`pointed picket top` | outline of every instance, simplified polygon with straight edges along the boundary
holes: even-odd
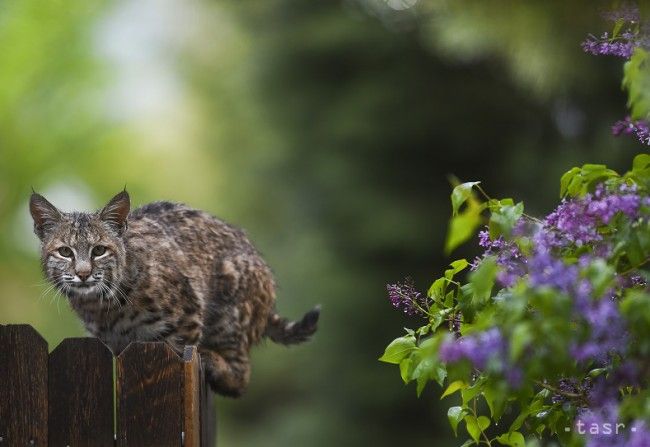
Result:
[[[50,353],[49,364],[49,416],[50,426],[57,428],[49,432],[49,445],[91,445],[99,447],[112,447],[114,435],[113,430],[113,356],[109,348],[97,338],[66,338]]]
[[[0,404],[0,436],[7,445],[48,446],[48,345],[44,338],[30,325],[23,324],[11,325],[0,325],[0,402],[10,402],[12,405]]]
[[[21,339],[30,340],[38,346],[44,346],[47,350],[48,344],[44,337],[33,327],[29,324],[8,324],[4,325],[0,324],[0,336],[4,333],[10,335],[21,338]]]
[[[100,339],[93,337],[72,337],[62,340],[50,353],[50,357],[61,355],[70,350],[84,349],[95,350],[103,353],[107,353],[112,359],[113,355],[108,346],[103,343]]]

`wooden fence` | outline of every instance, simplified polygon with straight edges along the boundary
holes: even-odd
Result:
[[[49,355],[47,343],[30,325],[0,325],[0,447],[39,446],[64,447],[112,447],[116,446],[145,447],[189,446],[214,447],[216,421],[213,395],[203,380],[202,367],[195,347],[187,346],[182,359],[164,343],[133,343],[115,359],[105,344],[94,338],[71,338],[63,340]]]

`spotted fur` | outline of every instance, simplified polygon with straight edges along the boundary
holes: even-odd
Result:
[[[233,397],[240,396],[246,389],[250,376],[249,350],[265,336],[278,343],[288,344],[304,342],[316,331],[319,309],[310,310],[300,321],[293,322],[279,316],[274,311],[275,285],[272,273],[243,231],[204,212],[177,203],[155,202],[131,211],[129,195],[123,190],[98,212],[61,212],[42,196],[35,193],[31,196],[30,209],[34,222],[34,230],[41,242],[41,257],[44,274],[67,298],[89,332],[103,341],[118,355],[131,341],[166,341],[180,354],[185,345],[197,345],[205,364],[208,381],[216,392]]]

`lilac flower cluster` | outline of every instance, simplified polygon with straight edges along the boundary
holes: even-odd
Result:
[[[594,192],[578,199],[565,200],[537,226],[532,229],[534,246],[534,253],[528,257],[524,256],[515,242],[506,240],[502,237],[491,239],[488,230],[479,232],[479,245],[485,249],[482,257],[475,260],[471,269],[476,269],[483,258],[490,256],[495,258],[500,270],[497,278],[502,287],[511,287],[518,279],[528,275],[533,286],[552,286],[568,294],[570,286],[577,283],[579,269],[575,266],[567,266],[564,262],[553,255],[554,251],[572,246],[580,247],[589,244],[594,245],[594,254],[604,257],[608,257],[610,248],[606,245],[599,245],[603,238],[599,230],[600,226],[609,224],[616,215],[622,214],[632,219],[638,217],[642,205],[650,206],[650,198],[641,198],[635,186],[622,185],[618,190],[610,191],[600,184]],[[514,231],[519,235],[526,230],[525,219],[521,219]]]
[[[609,55],[621,57],[625,59],[629,59],[637,46],[641,45],[640,44],[635,35],[631,31],[627,31],[616,37],[610,37],[608,33],[606,32],[599,38],[591,34],[581,45],[583,50],[588,53],[595,55]]]
[[[591,34],[581,45],[585,52],[595,55],[611,55],[629,59],[632,55],[635,48],[641,46],[644,42],[643,36],[638,32],[633,32],[632,29],[628,29],[620,34],[610,36],[607,32],[603,33],[599,38]],[[623,4],[617,9],[612,11],[608,11],[602,14],[605,19],[614,22],[623,22],[638,31],[640,21],[640,12],[638,6],[634,4]]]
[[[581,44],[583,50],[587,53],[595,55],[611,55],[628,59],[632,57],[636,48],[642,48],[646,50],[650,49],[650,38],[649,34],[650,24],[646,21],[642,22],[638,6],[633,3],[624,3],[615,10],[604,13],[602,17],[616,23],[618,27],[623,23],[630,27],[624,33],[611,35],[606,32],[599,37],[590,34]],[[612,133],[617,136],[622,135],[634,135],[643,145],[650,145],[650,123],[645,119],[634,120],[630,116],[616,122],[612,127]]]
[[[403,283],[388,284],[387,287],[388,296],[391,303],[396,309],[401,309],[405,314],[410,315],[423,314],[422,309],[426,304],[426,298],[420,292],[416,290],[413,280],[410,278],[406,278]]]
[[[650,145],[650,124],[645,120],[633,120],[628,115],[625,119],[617,121],[612,127],[612,132],[615,136],[624,135],[635,135],[642,144]]]
[[[485,249],[483,257],[490,256],[494,256],[500,269],[497,279],[503,287],[509,287],[513,286],[517,279],[521,278],[527,271],[525,265],[528,260],[524,257],[516,243],[509,241],[505,241],[502,236],[494,240],[490,238],[489,231],[485,230],[479,233],[479,245]],[[472,266],[473,271],[477,268],[481,260],[477,257]]]
[[[531,257],[528,263],[530,284],[534,287],[541,287],[546,286],[555,288],[567,294],[572,291],[576,283],[579,273],[578,267],[571,265],[567,265],[560,259],[555,258],[547,251],[540,251]]]
[[[576,315],[586,323],[590,329],[588,339],[571,347],[571,353],[578,362],[586,362],[593,361],[601,366],[606,365],[611,354],[624,354],[628,343],[628,336],[625,322],[620,312],[615,298],[608,296],[599,299],[592,297],[591,287],[587,281],[582,281],[582,285],[578,287],[578,292],[574,298],[574,307]]]
[[[475,368],[480,370],[485,369],[490,359],[500,360],[505,354],[507,345],[499,329],[493,328],[487,331],[479,333],[475,335],[462,337],[458,339],[449,338],[443,342],[439,350],[440,359],[448,363],[453,363],[465,359],[469,360]]]
[[[599,226],[609,224],[615,215],[621,213],[630,218],[637,217],[641,205],[647,205],[647,198],[642,200],[634,186],[622,185],[618,191],[609,191],[601,183],[593,194],[587,194],[581,198],[562,202],[557,209],[546,217],[543,229],[544,233],[555,233],[550,237],[545,234],[541,234],[536,241],[538,245],[546,248],[563,247],[574,244],[579,247],[586,244],[591,244],[603,240],[598,230]]]
[[[521,383],[523,376],[522,371],[516,366],[510,365],[507,358],[508,348],[508,344],[500,330],[497,328],[492,328],[487,331],[458,338],[449,337],[442,342],[438,352],[440,360],[446,363],[454,363],[464,360],[470,361],[474,368],[478,370],[484,370],[491,365],[496,369],[502,371],[512,387],[518,387]]]

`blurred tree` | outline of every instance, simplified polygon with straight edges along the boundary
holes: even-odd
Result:
[[[239,194],[230,190],[221,200],[260,242],[277,272],[281,283],[280,308],[295,314],[316,300],[324,304],[322,330],[313,345],[300,349],[301,362],[297,364],[296,354],[269,347],[260,352],[251,395],[244,401],[225,406],[234,419],[221,426],[230,442],[245,445],[291,443],[298,445],[356,445],[362,442],[386,445],[407,441],[424,444],[450,434],[430,397],[417,401],[412,390],[401,390],[375,362],[388,328],[401,326],[385,300],[384,284],[410,273],[425,287],[431,274],[443,267],[442,244],[448,206],[448,174],[453,173],[466,180],[482,178],[489,192],[520,196],[534,209],[544,209],[557,198],[555,179],[566,167],[590,159],[624,167],[632,153],[627,142],[614,141],[607,129],[625,102],[618,90],[619,61],[594,61],[578,47],[588,23],[597,28],[596,14],[572,20],[580,12],[560,3],[511,11],[509,5],[492,2],[489,6],[430,8],[398,30],[366,15],[358,6],[278,0],[229,7],[247,40],[238,87],[226,90],[221,76],[211,76],[209,68],[203,65],[199,84],[215,116],[234,101],[227,93],[246,91],[255,106],[237,105],[232,124],[220,125],[221,138],[236,141],[237,155],[229,159],[224,183],[238,186]],[[450,38],[461,28],[466,52]],[[222,161],[234,148],[214,145]],[[432,407],[428,421],[420,417],[425,406]]]
[[[393,369],[375,361],[405,320],[389,308],[384,285],[410,274],[422,288],[448,261],[441,255],[448,212],[449,173],[466,180],[483,180],[487,192],[524,199],[529,210],[546,210],[557,198],[556,180],[565,168],[589,161],[625,168],[636,147],[632,140],[614,140],[608,126],[623,114],[625,98],[619,89],[620,61],[583,55],[578,45],[586,32],[601,30],[596,12],[563,2],[421,2],[403,12],[385,8],[386,1],[302,2],[294,0],[269,0],[249,2],[171,1],[43,3],[25,0],[0,4],[0,295],[0,322],[32,322],[46,335],[51,345],[80,331],[62,304],[60,314],[37,297],[46,288],[28,287],[39,279],[35,248],[22,249],[30,222],[24,205],[31,185],[42,190],[63,182],[77,194],[86,190],[88,206],[98,206],[126,181],[136,203],[168,198],[204,208],[246,228],[277,273],[280,285],[278,309],[294,317],[318,302],[323,304],[322,328],[313,343],[290,350],[268,344],[255,352],[252,390],[242,401],[221,401],[220,435],[223,445],[389,445],[404,442],[444,445],[451,433],[431,394],[417,400],[414,390],[399,386]],[[152,109],[138,109],[141,102],[154,98]]]

